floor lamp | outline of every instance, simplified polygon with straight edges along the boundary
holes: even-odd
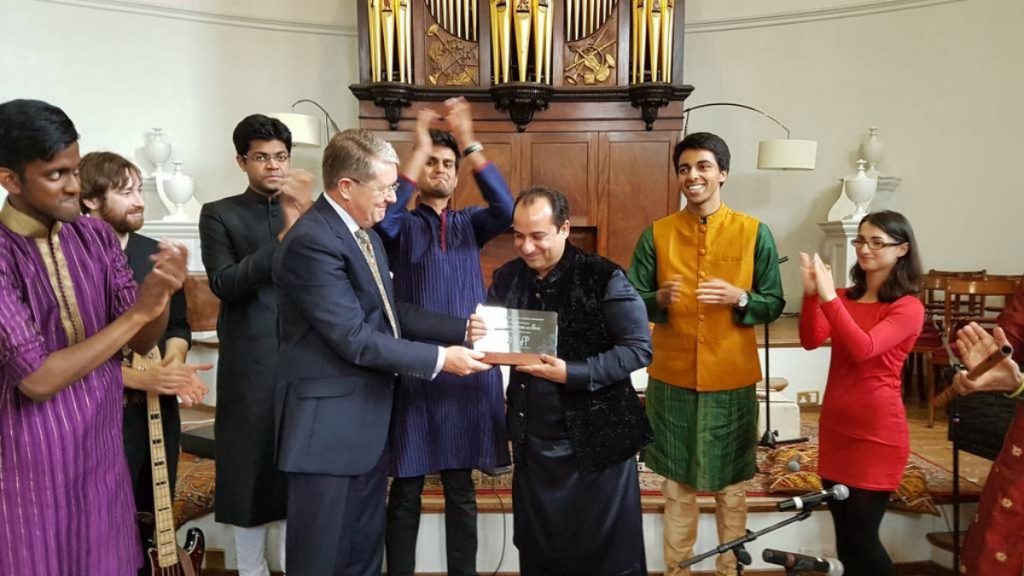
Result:
[[[279,119],[288,127],[292,134],[292,140],[295,145],[317,147],[321,146],[321,126],[325,129],[328,141],[335,134],[341,131],[338,125],[324,107],[315,101],[308,99],[299,99],[291,105],[291,112],[278,112],[267,115]],[[293,112],[295,108],[300,103],[309,103],[319,109],[324,115],[323,123],[313,116]]]
[[[770,120],[785,131],[786,139],[763,140],[759,143],[757,165],[758,170],[813,170],[815,166],[817,141],[790,139],[791,131],[777,119],[757,108],[744,104],[729,102],[714,102],[691,107],[683,110],[684,118],[683,135],[687,133],[690,112],[698,109],[721,106],[736,107],[754,112]],[[807,438],[801,438],[782,440],[777,439],[777,431],[772,430],[771,424],[770,371],[770,325],[767,321],[764,325],[765,343],[765,399],[766,429],[758,445],[774,448],[778,444],[804,442]],[[780,265],[789,259],[783,256],[779,261]]]

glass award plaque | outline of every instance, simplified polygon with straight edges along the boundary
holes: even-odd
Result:
[[[554,357],[557,353],[557,312],[513,309],[490,306],[478,306],[476,313],[484,318],[488,331],[487,335],[474,343],[474,349],[485,353],[482,361],[489,364],[510,365],[525,365],[541,363],[540,357],[543,353]]]

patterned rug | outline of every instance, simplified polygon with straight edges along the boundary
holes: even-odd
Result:
[[[916,468],[923,474],[927,492],[940,503],[952,495],[952,475],[951,471],[919,455],[912,452],[909,458],[908,469]],[[783,496],[783,494],[774,494],[769,491],[769,470],[772,458],[770,449],[763,447],[757,448],[758,473],[746,483],[747,495],[751,497],[770,496]],[[474,479],[483,493],[511,494],[511,474],[493,477],[474,472]],[[642,496],[661,496],[662,477],[646,468],[641,461],[639,480]],[[960,478],[961,501],[976,501],[983,487],[962,477]],[[801,436],[809,438],[806,443],[787,445],[792,447],[817,446],[817,424],[804,422],[801,426]],[[424,491],[424,495],[439,495],[443,494],[439,476],[427,476]]]

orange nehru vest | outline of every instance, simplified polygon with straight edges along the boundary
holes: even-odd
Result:
[[[755,248],[759,221],[724,205],[703,224],[698,216],[683,210],[653,223],[653,242],[656,254],[658,286],[675,275],[682,276],[683,290],[681,300],[668,308],[668,323],[655,324],[653,335],[654,359],[648,370],[651,376],[674,386],[705,391],[732,390],[756,383],[762,378],[753,327],[735,323],[731,306],[701,304],[696,301],[696,287],[704,279],[719,278],[747,291],[752,288]]]

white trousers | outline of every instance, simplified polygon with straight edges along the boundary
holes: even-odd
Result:
[[[236,551],[236,559],[239,576],[270,576],[270,571],[265,554],[268,529],[272,524],[266,524],[254,527],[246,527],[234,526],[234,532]],[[286,523],[281,521],[280,540],[274,544],[279,553],[282,569],[286,569],[285,557],[286,529]]]

